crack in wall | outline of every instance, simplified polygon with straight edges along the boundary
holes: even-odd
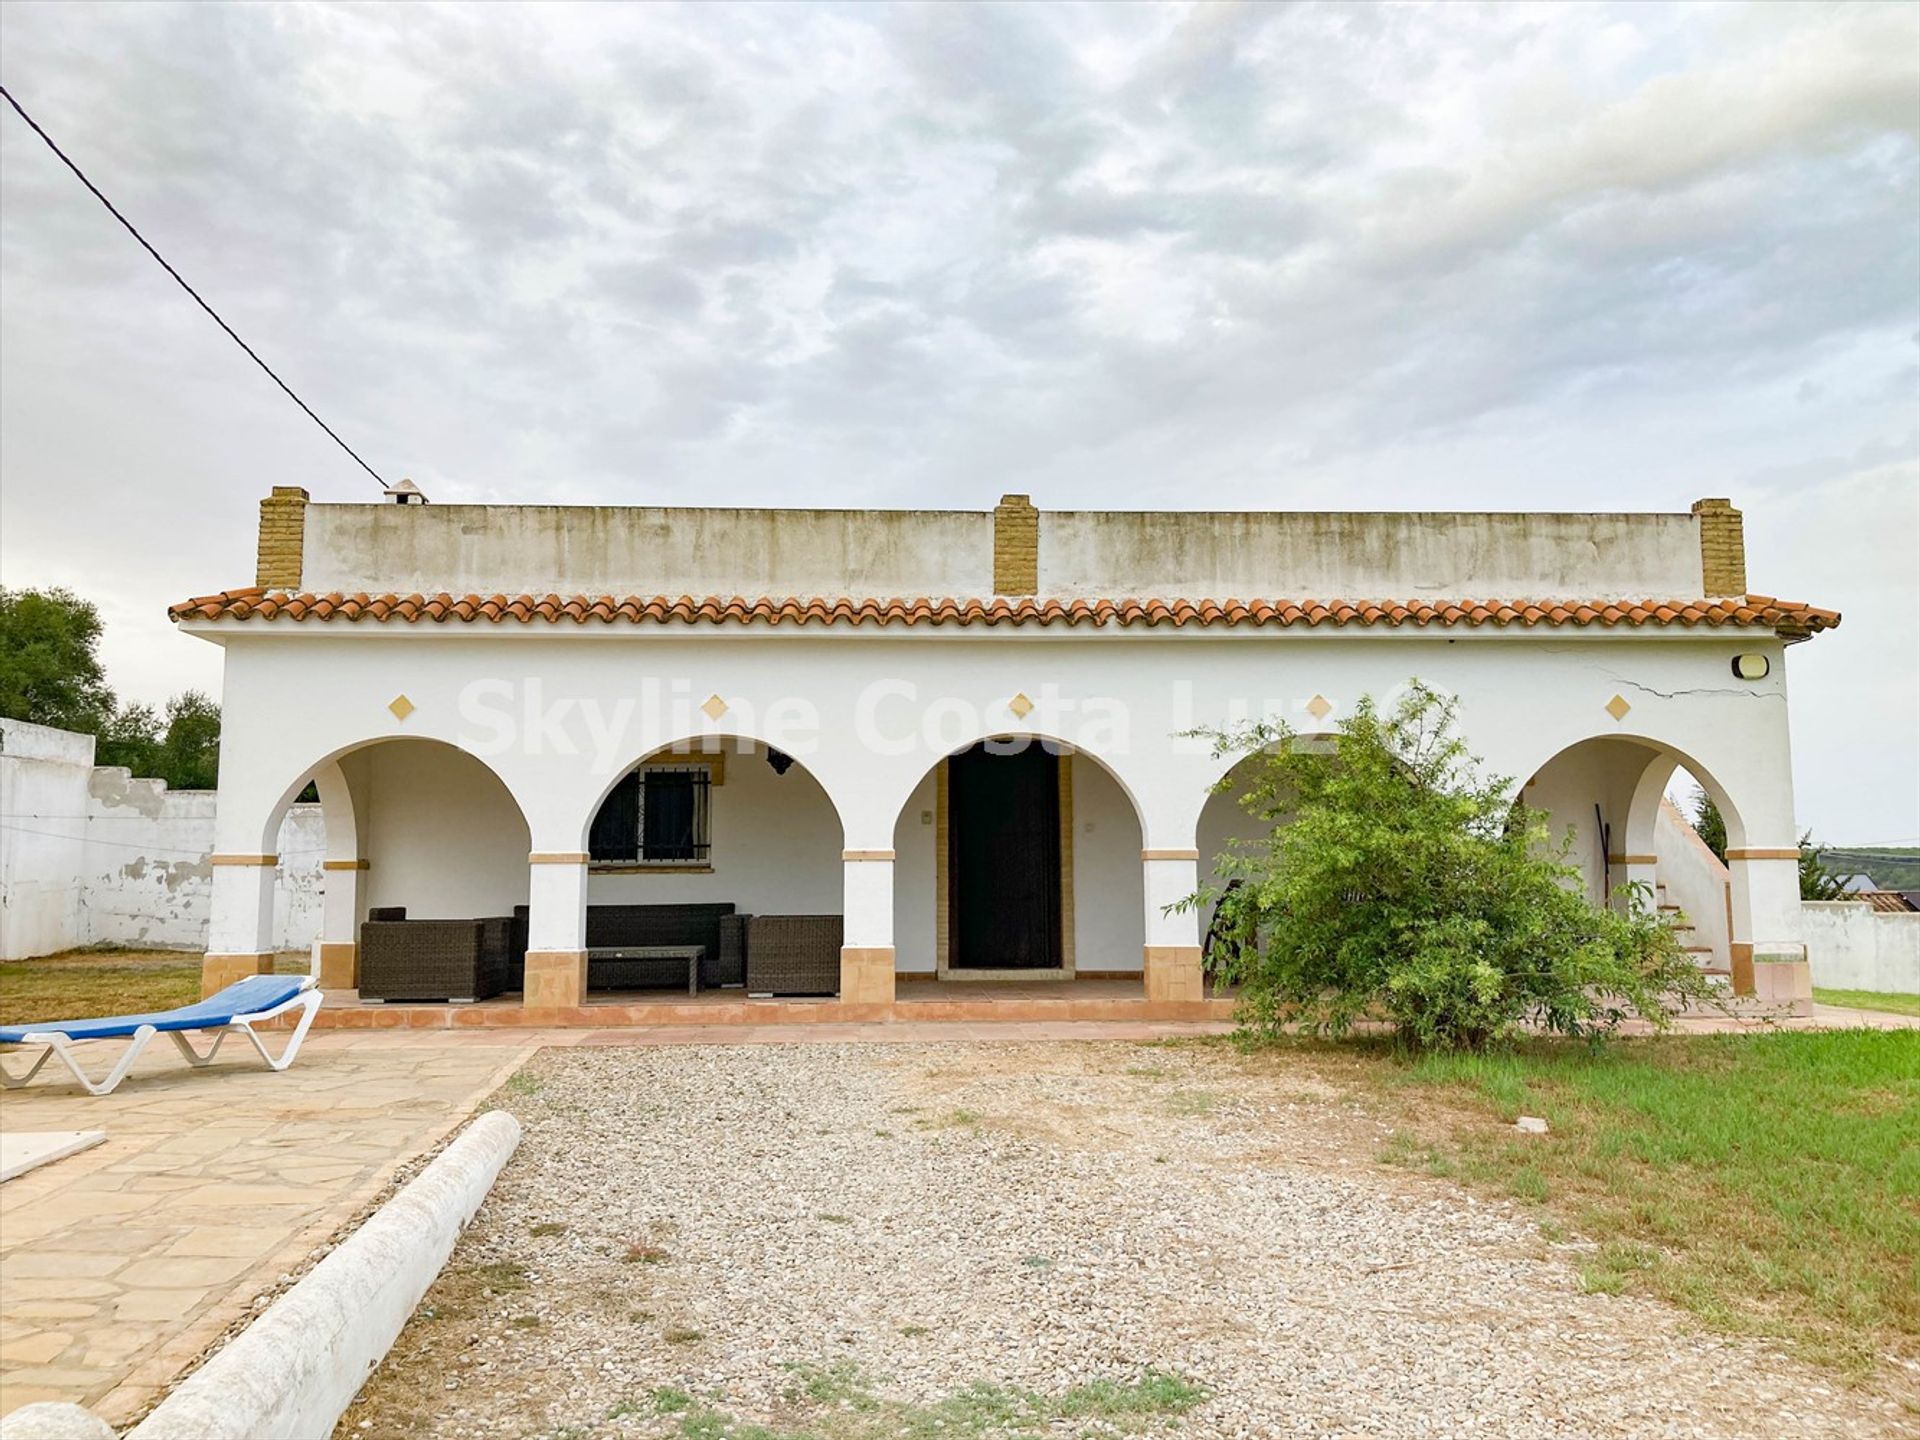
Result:
[[[1683,688],[1669,691],[1607,671],[1601,672],[1617,684],[1644,694],[1667,699],[1697,696],[1723,696],[1744,699],[1785,701],[1784,689],[1759,690],[1720,686]]]

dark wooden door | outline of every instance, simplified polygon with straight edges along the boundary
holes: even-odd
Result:
[[[1036,741],[1014,754],[990,754],[983,744],[949,759],[948,803],[950,966],[957,968],[1055,968],[1061,964],[1058,758]]]

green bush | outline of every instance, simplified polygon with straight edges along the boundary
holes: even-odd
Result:
[[[1481,1050],[1508,1040],[1524,1023],[1573,1035],[1598,1036],[1636,1014],[1663,1028],[1680,1005],[1708,991],[1642,886],[1616,911],[1590,905],[1561,844],[1550,844],[1543,815],[1513,803],[1511,782],[1483,776],[1454,729],[1454,705],[1418,682],[1389,715],[1364,699],[1333,741],[1302,739],[1278,721],[1204,732],[1220,755],[1251,756],[1220,788],[1253,771],[1240,803],[1269,832],[1220,856],[1219,873],[1235,884],[1190,895],[1175,908],[1214,909],[1208,961],[1217,979],[1241,986],[1241,1023],[1262,1034],[1296,1023],[1309,1033],[1339,1035],[1363,1018],[1387,1019],[1414,1048]]]

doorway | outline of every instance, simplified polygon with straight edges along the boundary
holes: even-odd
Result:
[[[1062,966],[1060,757],[1040,742],[1030,742],[1014,753],[992,753],[984,742],[948,760],[948,912],[951,968],[969,970],[1059,970]]]

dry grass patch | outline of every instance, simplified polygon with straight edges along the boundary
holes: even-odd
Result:
[[[1096,1381],[1056,1394],[988,1383],[975,1384],[927,1405],[881,1399],[856,1368],[845,1364],[828,1367],[790,1365],[794,1378],[786,1394],[787,1415],[772,1425],[745,1421],[677,1386],[658,1387],[646,1402],[620,1401],[608,1412],[609,1421],[650,1413],[668,1421],[675,1440],[988,1440],[989,1436],[1027,1440],[1042,1434],[1101,1438],[1168,1433],[1175,1420],[1205,1397],[1202,1390],[1178,1377],[1150,1370],[1133,1382]]]
[[[201,954],[193,952],[87,948],[35,959],[0,964],[0,1024],[146,1013],[193,1003],[200,999]],[[304,974],[308,967],[307,956],[283,955],[276,960],[276,974]]]

